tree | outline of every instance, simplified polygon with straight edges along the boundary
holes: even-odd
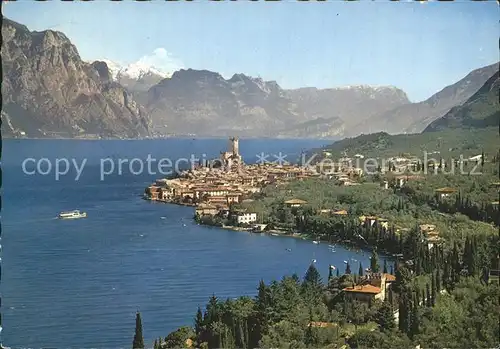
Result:
[[[384,259],[383,269],[383,273],[387,274],[388,273],[387,264],[387,260]]]
[[[304,277],[304,283],[302,283],[306,285],[308,284],[316,287],[321,286],[322,282],[322,280],[320,274],[317,269],[314,265],[315,264],[311,263]]]
[[[271,297],[269,288],[265,284],[261,278],[258,289],[258,294],[256,298],[255,306],[256,310],[256,315],[258,334],[259,338],[255,341],[257,342],[260,340],[262,335],[267,333],[267,331],[269,320],[269,309],[271,305]]]
[[[403,292],[405,288],[407,288],[411,280],[411,276],[410,272],[407,267],[403,266],[398,266],[396,272],[396,276],[395,274],[396,279],[393,286],[394,287],[394,291],[401,293]]]
[[[408,334],[410,332],[411,318],[411,298],[410,300],[411,295],[408,286],[402,289],[399,299],[399,329],[403,332]]]
[[[178,328],[176,331],[170,333],[165,339],[165,348],[187,348],[187,341],[193,338],[195,334],[192,328],[187,326]]]
[[[389,287],[389,303],[394,310],[394,294],[392,290],[392,287]]]
[[[427,307],[431,307],[432,306],[431,295],[429,283],[426,284],[425,301],[426,301],[425,304]]]
[[[370,268],[373,273],[377,273],[379,272],[379,268],[378,255],[375,248],[372,251],[372,254],[370,258]]]
[[[359,276],[363,276],[364,275],[363,270],[362,264],[360,261],[359,265],[359,269],[358,272]]]
[[[395,321],[393,313],[393,309],[391,303],[388,301],[384,301],[381,307],[378,309],[376,317],[376,321],[382,331],[392,331],[395,327]]]
[[[433,272],[431,275],[431,305],[434,306],[435,304],[437,292],[436,287],[435,275]]]
[[[133,348],[131,349],[144,349],[144,340],[142,330],[142,323],[141,316],[139,312],[137,312],[136,315],[135,333],[133,343]]]
[[[351,271],[349,263],[346,264],[345,274],[351,274]]]
[[[310,347],[315,345],[317,341],[314,334],[313,329],[313,324],[312,326],[313,318],[312,310],[310,307],[309,314],[309,322],[306,331],[304,341],[307,347]]]
[[[412,338],[418,334],[419,332],[420,320],[418,312],[418,299],[414,299],[411,309],[411,314],[410,337]]]
[[[198,339],[201,339],[204,326],[204,322],[202,310],[199,306],[198,309],[195,319],[195,332],[198,337]]]
[[[436,270],[436,288],[437,292],[440,292],[441,290],[441,281],[440,270],[438,267]]]

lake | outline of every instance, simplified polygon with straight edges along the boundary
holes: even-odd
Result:
[[[160,175],[145,173],[135,175],[127,170],[110,174],[101,180],[100,159],[145,158],[149,155],[175,159],[193,154],[214,157],[226,149],[227,141],[219,139],[166,139],[133,141],[15,140],[3,141],[2,254],[2,343],[9,347],[104,348],[130,347],[134,331],[135,311],[141,311],[146,344],[151,345],[155,338],[166,335],[179,326],[192,324],[198,306],[204,306],[213,293],[222,299],[246,295],[254,296],[261,277],[266,282],[296,273],[302,277],[313,258],[325,281],[330,263],[344,269],[344,260],[350,260],[353,270],[357,270],[359,261],[369,266],[369,254],[352,252],[339,247],[333,254],[325,243],[316,245],[303,240],[230,231],[196,225],[193,221],[193,208],[143,201],[141,197],[145,187]],[[326,141],[304,140],[254,140],[240,140],[240,150],[247,163],[258,161],[256,154],[286,154],[289,159],[297,159],[302,151],[330,143]],[[54,165],[56,159],[88,160],[77,182],[73,168],[56,180],[52,172],[46,175],[23,173],[22,164],[26,158],[34,158],[33,162],[45,157]],[[61,210],[80,209],[88,213],[88,219],[61,221],[54,218]]]

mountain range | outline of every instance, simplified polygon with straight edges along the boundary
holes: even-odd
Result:
[[[52,137],[110,137],[118,135],[129,138],[141,137],[149,134],[150,120],[142,106],[135,102],[131,94],[122,86],[111,80],[107,66],[98,62],[91,64],[82,61],[76,48],[63,33],[49,30],[40,32],[29,31],[27,27],[4,18],[2,25],[2,111],[2,133],[7,136]]]
[[[373,133],[383,131],[390,134],[405,133],[417,133],[423,131],[427,125],[445,115],[451,108],[462,105],[480,89],[499,69],[498,63],[471,71],[462,79],[455,83],[446,87],[423,102],[406,104],[388,111],[380,114],[369,120],[369,123],[363,123],[354,127],[350,131],[350,135],[356,135],[360,133]]]
[[[226,80],[218,73],[205,70],[183,69],[173,72],[164,72],[140,61],[124,66],[105,59],[88,63],[81,59],[76,48],[64,34],[50,30],[39,32],[30,31],[24,26],[5,18],[2,27],[3,108],[2,112],[3,134],[8,137],[120,137],[129,138],[174,135],[268,137],[314,137],[335,138],[379,131],[391,133],[418,132],[453,108],[462,105],[480,89],[499,68],[494,65],[477,69],[458,82],[445,88],[424,102],[411,103],[403,90],[392,86],[351,86],[327,89],[305,88],[290,90],[281,88],[278,83],[238,73]]]
[[[500,104],[499,106],[500,97],[499,93],[500,89],[500,79],[498,70],[474,95],[461,105],[451,108],[443,117],[436,120],[426,127],[424,132],[438,131],[446,129],[456,129],[485,128],[494,126],[498,127],[500,119]]]

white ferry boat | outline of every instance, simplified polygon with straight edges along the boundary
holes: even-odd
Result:
[[[78,210],[72,210],[74,211],[61,212],[58,217],[58,218],[63,219],[74,219],[83,218],[87,217],[87,216],[86,212],[81,212]]]

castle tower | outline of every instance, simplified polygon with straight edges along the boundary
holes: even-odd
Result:
[[[234,156],[239,156],[239,139],[235,137],[233,137],[229,139],[229,147],[230,153],[231,151]]]

